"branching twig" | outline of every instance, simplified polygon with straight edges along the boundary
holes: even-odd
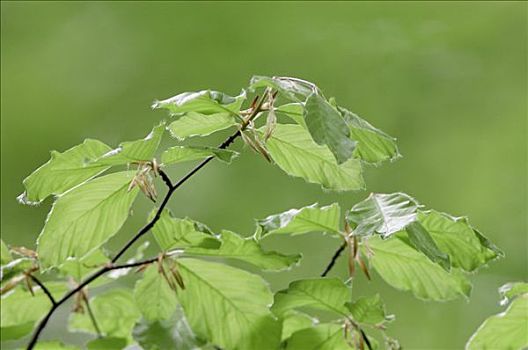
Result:
[[[31,274],[26,275],[32,280],[39,286],[49,299],[53,305],[57,304],[52,294],[51,293],[40,280]]]
[[[57,308],[78,292],[95,280],[107,272],[116,269],[144,265],[144,262],[113,266],[113,265],[133,244],[153,227],[159,219],[163,210],[174,192],[177,189],[215,157],[211,156],[205,159],[177,182],[173,185],[169,178],[164,172],[160,170],[160,175],[169,188],[164,198],[153,219],[140,229],[138,233],[129,240],[117,253],[111,260],[111,264],[107,265],[103,267],[87,278],[76,287],[68,292],[59,300],[54,303],[48,312],[39,323],[33,334],[27,347],[28,350],[33,349],[36,344],[41,333],[49,320]],[[239,130],[226,139],[218,148],[225,149],[230,146],[241,133],[241,131],[245,130],[249,124],[262,110],[262,106],[266,98],[265,93],[258,103],[256,103],[248,116],[244,120]]]
[[[335,264],[337,260],[346,247],[347,243],[346,244],[346,240],[335,252],[331,259],[329,263],[323,272],[323,273],[319,276],[324,277],[328,274]]]

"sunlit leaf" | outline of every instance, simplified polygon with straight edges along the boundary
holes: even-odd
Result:
[[[398,289],[410,291],[417,297],[421,299],[441,301],[451,300],[461,296],[469,296],[471,289],[471,285],[464,275],[454,268],[449,272],[445,271],[440,265],[434,263],[430,260],[422,253],[414,249],[402,232],[387,240],[382,240],[378,237],[371,237],[368,241],[368,245],[373,254],[370,260],[374,268],[383,279],[389,284]]]
[[[395,139],[382,131],[374,127],[369,123],[355,114],[341,107],[337,107],[341,113],[350,131],[350,138],[356,142],[356,146],[354,152],[354,156],[366,162],[376,164],[386,160],[394,160],[401,157]]]
[[[138,163],[149,161],[153,159],[161,141],[165,127],[164,122],[153,128],[153,130],[143,139],[132,141],[124,142],[119,145],[119,147],[105,154],[95,162],[98,164],[107,165],[119,165],[137,162]]]
[[[36,321],[37,321],[47,313],[51,306],[51,302],[46,294],[38,287],[33,287],[34,296],[29,292],[19,287],[2,296],[0,303],[2,341],[20,338],[31,332]],[[54,282],[47,282],[46,286],[53,296],[58,299],[67,291],[67,287],[64,283]]]
[[[109,262],[110,259],[100,250],[94,250],[94,251],[85,256],[81,258],[68,258],[59,268],[60,272],[67,276],[72,278],[76,281],[79,282],[85,277],[96,269],[100,268],[100,267]]]
[[[268,87],[274,90],[278,91],[279,95],[287,99],[294,101],[305,101],[308,96],[316,90],[315,84],[295,78],[281,77],[253,76],[250,81],[249,89],[254,90],[259,88]]]
[[[317,319],[315,319],[306,314],[293,310],[285,312],[281,317],[282,323],[282,332],[281,341],[283,341],[290,337],[293,333],[298,331],[302,329],[309,328],[317,324]]]
[[[292,255],[285,255],[275,252],[268,252],[263,250],[254,238],[243,238],[236,234],[230,231],[224,230],[221,234],[221,246],[217,249],[208,249],[195,247],[186,248],[185,253],[189,255],[196,255],[229,258],[244,261],[254,265],[264,270],[281,270],[286,269],[298,263],[301,258],[300,254]]]
[[[275,314],[280,315],[290,310],[305,307],[320,310],[330,311],[338,315],[347,315],[348,311],[344,304],[350,300],[350,290],[342,281],[336,278],[317,278],[311,279],[300,280],[292,282],[286,290],[280,291],[275,294],[272,310]]]
[[[350,350],[352,349],[348,344],[345,339],[343,326],[336,324],[321,324],[314,327],[303,329],[292,334],[292,335],[287,341],[286,350]]]
[[[90,305],[98,325],[104,336],[130,339],[132,330],[134,325],[141,315],[135,304],[135,301],[131,291],[120,288],[114,288],[96,296],[90,299]],[[69,322],[69,329],[72,331],[81,331],[96,334],[96,331],[87,312],[82,314],[78,313],[71,314]]]
[[[440,250],[428,231],[424,228],[420,222],[415,221],[407,225],[406,229],[410,242],[420,251],[424,254],[432,261],[439,264],[441,266],[446,270],[449,271],[451,266],[450,259],[448,255]]]
[[[134,290],[134,296],[136,304],[146,320],[150,321],[165,320],[170,318],[176,310],[177,302],[175,291],[171,289],[164,277],[159,271],[158,264],[149,266],[142,277],[136,284]]]
[[[171,136],[180,140],[183,140],[189,137],[198,136],[206,136],[218,131],[228,128],[237,124],[237,121],[231,112],[223,112],[211,114],[204,114],[193,112],[188,112],[183,116],[169,124],[167,128],[170,132]]]
[[[305,104],[304,117],[306,125],[314,141],[320,145],[326,145],[334,155],[339,165],[351,157],[355,147],[355,142],[349,138],[350,132],[343,118],[337,110],[333,107],[322,97],[314,93],[309,96]]]
[[[65,344],[59,341],[39,341],[34,348],[36,350],[78,350],[81,348],[72,345],[70,344]],[[108,348],[104,350],[114,350],[112,349]],[[89,350],[92,350],[92,348],[89,348]]]
[[[221,244],[207,226],[187,218],[183,219],[173,217],[169,210],[165,209],[161,214],[160,218],[154,226],[152,231],[157,242],[162,250],[168,250],[176,248],[198,247],[217,249]],[[154,211],[150,216],[152,219]]]
[[[87,350],[121,350],[125,348],[127,344],[127,339],[123,338],[111,337],[101,338],[90,341],[87,345]]]
[[[467,271],[472,271],[503,254],[493,245],[488,243],[486,238],[472,227],[465,218],[458,218],[452,217],[446,214],[431,210],[426,212],[418,211],[418,219],[421,224],[430,234],[440,249],[448,254],[454,267],[459,267]]]
[[[196,92],[186,92],[164,100],[154,102],[151,108],[158,109],[168,109],[172,114],[176,114],[190,112],[195,112],[203,114],[213,114],[221,112],[228,112],[234,114],[238,114],[242,104],[246,98],[246,94],[244,90],[237,96],[233,97],[221,92],[210,90],[204,90]]]
[[[379,233],[382,237],[386,238],[403,229],[410,223],[416,220],[416,214],[419,204],[412,198],[404,193],[378,194],[372,193],[368,198],[356,204],[352,208],[346,215],[346,219],[354,231],[353,235],[362,236],[368,236]]]
[[[372,295],[374,296],[361,297],[353,302],[346,304],[351,313],[353,318],[356,322],[363,323],[371,325],[377,325],[382,323],[393,319],[393,316],[386,314],[384,305],[379,294]]]
[[[284,171],[290,175],[304,178],[307,182],[320,184],[325,189],[337,191],[359,190],[364,188],[364,182],[361,174],[362,172],[360,161],[356,159],[350,159],[342,164],[338,165],[333,155],[326,146],[317,145],[312,139],[308,131],[299,125],[287,124],[278,124],[271,137],[267,140],[266,145],[270,155],[274,162]]]
[[[35,171],[24,180],[25,192],[18,197],[19,201],[25,204],[36,204],[40,202],[50,195],[59,195],[106,170],[109,167],[92,162],[112,149],[98,140],[88,139],[82,143],[62,153],[52,151],[50,160]]]
[[[306,123],[304,117],[304,105],[301,103],[290,103],[284,104],[279,106],[275,108],[275,112],[280,115],[286,115],[298,124],[302,126],[307,129]]]
[[[2,239],[1,241],[0,239],[0,264],[3,265],[7,264],[8,263],[13,260],[11,255],[7,246]]]
[[[335,203],[331,205],[321,207],[315,204],[298,209],[292,209],[282,213],[268,216],[267,218],[261,220],[257,220],[257,224],[261,229],[259,233],[259,238],[263,237],[270,234],[291,234],[293,235],[311,232],[325,232],[339,235],[340,229],[340,209],[339,204]]]
[[[503,349],[520,350],[528,348],[528,294],[523,294],[512,301],[506,310],[485,320],[472,336],[466,345],[466,350],[482,350]]]
[[[70,257],[81,258],[98,248],[114,235],[120,228],[128,217],[130,208],[138,192],[137,188],[127,190],[135,172],[127,171],[110,174],[93,180],[71,190],[58,198],[49,214],[45,225],[38,239],[38,253],[40,262],[46,267],[57,266],[63,263]]]
[[[501,297],[501,302],[500,300],[501,305],[505,305],[515,298],[519,296],[524,294],[528,294],[528,283],[524,282],[511,282],[506,284],[505,284],[499,288],[499,293]]]
[[[274,319],[268,308],[272,301],[272,295],[262,278],[239,269],[220,264],[185,258],[178,260],[179,269],[186,286],[184,290],[178,289],[178,297],[193,331],[199,336],[210,341],[221,348],[230,349],[240,349],[267,350],[277,348],[280,338],[280,323]]]
[[[230,163],[234,158],[238,156],[238,152],[210,147],[200,146],[176,146],[168,149],[162,153],[161,158],[163,165],[169,165],[181,162],[203,159],[212,156],[226,163]]]

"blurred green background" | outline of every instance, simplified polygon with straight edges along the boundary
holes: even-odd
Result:
[[[499,311],[497,288],[505,282],[527,278],[527,13],[527,3],[489,2],[356,2],[352,3],[204,2],[175,3],[165,2],[1,2],[1,230],[3,239],[11,244],[33,246],[52,201],[48,200],[38,207],[24,207],[14,198],[23,191],[22,179],[49,158],[49,149],[62,151],[91,136],[115,146],[121,141],[141,138],[166,114],[149,110],[152,101],[186,91],[209,88],[237,94],[253,74],[297,76],[317,83],[327,94],[398,139],[403,160],[365,171],[368,191],[404,191],[417,197],[423,204],[456,215],[469,215],[471,222],[506,252],[506,258],[491,264],[474,277],[474,289],[471,300],[440,304],[418,301],[408,293],[396,291],[375,277],[370,283],[360,278],[354,288],[355,296],[379,291],[397,318],[388,329],[406,349],[459,349],[485,317]],[[230,168],[216,161],[186,184],[169,203],[172,211],[181,217],[187,215],[218,230],[224,227],[248,235],[253,232],[254,218],[317,202],[326,204],[337,200],[346,208],[366,196],[368,192],[333,194],[287,176],[248,149]],[[340,242],[314,234],[305,236],[269,240],[268,247],[288,252],[303,251],[303,264],[287,273],[265,274],[274,290],[286,287],[288,279],[318,275]],[[141,225],[151,204],[144,200],[138,203],[131,219],[110,246],[117,246]],[[332,274],[346,278],[346,264],[342,259]],[[45,337],[61,332],[64,326],[55,322]],[[214,145],[225,136],[217,134],[206,142]],[[169,172],[175,180],[185,169],[177,168]]]

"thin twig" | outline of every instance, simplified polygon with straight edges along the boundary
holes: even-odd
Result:
[[[84,300],[88,314],[95,329],[99,339],[103,337],[103,335],[92,310],[87,296],[84,292],[81,291],[83,300]]]
[[[26,275],[32,280],[39,286],[49,299],[53,305],[57,304],[52,294],[51,293],[40,280],[31,274]]]
[[[328,274],[335,264],[337,260],[346,247],[347,243],[346,244],[346,240],[335,252],[331,259],[329,263],[323,272],[323,273],[319,276],[324,277]]]
[[[41,333],[49,320],[57,308],[86,286],[107,272],[119,268],[133,267],[131,265],[137,266],[138,263],[122,265],[118,267],[113,265],[133,244],[153,227],[159,219],[163,210],[174,192],[177,189],[202,168],[212,160],[215,156],[210,156],[201,162],[186,175],[179,180],[176,184],[172,185],[170,180],[167,175],[167,181],[163,180],[168,185],[169,189],[164,198],[153,219],[139,230],[139,232],[128,241],[118,252],[111,261],[111,265],[104,266],[82,282],[75,288],[66,293],[63,297],[54,304],[52,306],[46,315],[41,320],[34,332],[27,347],[28,350],[33,349],[36,344]],[[249,124],[262,110],[262,106],[266,97],[265,93],[262,99],[257,103],[247,118],[245,118],[239,130],[226,139],[218,148],[224,149],[230,146],[240,134]]]

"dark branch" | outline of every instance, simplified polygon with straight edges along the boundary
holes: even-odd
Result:
[[[113,266],[113,265],[107,265],[98,270],[92,275],[82,282],[75,288],[66,293],[61,299],[54,303],[48,312],[40,322],[34,332],[31,338],[27,348],[29,350],[33,349],[36,344],[41,333],[49,320],[57,308],[86,286],[107,272],[119,268],[124,268],[142,265],[146,263],[137,263]],[[211,161],[215,157],[211,156],[206,158],[175,184],[170,186],[168,191],[165,196],[153,219],[139,230],[139,232],[126,243],[118,252],[111,261],[111,264],[115,263],[133,244],[153,227],[159,219],[163,210],[174,192],[197,172]],[[224,149],[230,146],[240,134],[240,130],[244,130],[249,124],[262,110],[262,106],[265,100],[264,96],[254,107],[249,115],[244,120],[239,130],[226,139],[218,148]],[[167,184],[166,179],[170,181],[169,177],[163,178],[162,172],[159,173]]]
[[[28,277],[32,280],[39,286],[49,299],[51,302],[53,306],[54,304],[55,306],[56,302],[54,298],[51,293],[40,280],[31,274],[28,274]]]
[[[343,242],[343,243],[336,251],[332,257],[329,263],[321,275],[321,277],[325,277],[328,274],[335,264],[337,260],[346,247],[347,243],[345,242]]]
[[[159,172],[160,176],[169,189],[171,189],[173,187],[172,182],[169,177],[163,170],[159,169]]]
[[[367,346],[369,350],[372,350],[372,347],[370,341],[367,336],[365,332],[364,333],[363,329],[359,328],[359,330],[363,339]]]

